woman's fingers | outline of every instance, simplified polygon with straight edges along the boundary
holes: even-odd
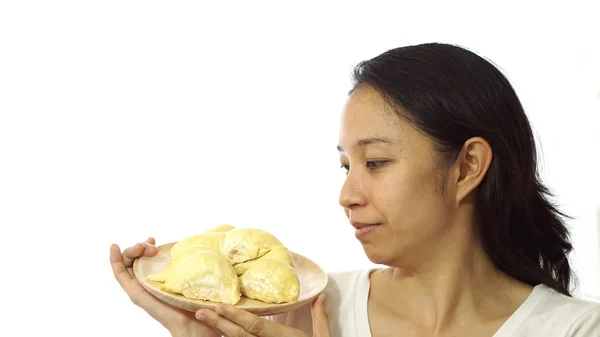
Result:
[[[123,261],[126,267],[130,267],[133,265],[133,261],[138,258],[144,256],[155,256],[158,252],[158,248],[154,244],[154,238],[150,238],[144,242],[138,243],[133,246],[129,247],[123,251],[122,256],[123,254]]]
[[[200,321],[205,323],[214,329],[220,332],[225,337],[257,337],[247,331],[242,327],[236,324],[221,316],[215,312],[211,310],[200,309],[196,313],[196,318]]]
[[[216,312],[204,309],[197,311],[196,318],[208,324],[212,327],[222,332],[224,336],[231,337],[251,337],[255,336],[260,337],[288,337],[299,336],[298,331],[263,318],[244,310],[230,305],[220,304],[216,306]]]
[[[217,313],[240,326],[250,333],[259,336],[264,336],[268,337],[281,335],[281,331],[278,331],[279,326],[278,324],[264,319],[247,311],[228,305],[219,305],[215,308]]]
[[[122,288],[131,296],[132,289],[133,285],[132,282],[137,282],[131,276],[127,270],[124,257],[121,253],[119,246],[117,244],[113,244],[110,248],[110,261],[114,275],[117,280]]]
[[[137,244],[128,248],[123,252],[122,254],[118,245],[114,244],[110,246],[110,261],[114,275],[120,285],[127,294],[132,302],[136,305],[145,308],[149,307],[149,302],[151,296],[144,290],[134,277],[131,267],[135,258],[142,256],[147,248],[142,244]],[[150,249],[150,253],[152,253],[152,249]]]
[[[331,336],[330,331],[327,312],[325,306],[325,294],[321,293],[313,302],[311,309],[312,318],[313,326],[313,337],[327,337]]]

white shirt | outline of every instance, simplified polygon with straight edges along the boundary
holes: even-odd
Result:
[[[527,299],[492,337],[600,337],[600,304],[566,296],[555,291],[544,285],[537,285]],[[328,285],[325,290],[326,300],[326,307],[332,337],[372,337],[369,324],[367,306],[370,284],[369,274],[374,269],[366,269],[346,272],[330,273]],[[304,331],[312,337],[312,321],[310,304],[295,311],[270,317],[269,318],[278,322]]]

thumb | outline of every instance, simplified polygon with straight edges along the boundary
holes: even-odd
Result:
[[[328,317],[325,307],[325,294],[321,293],[313,302],[311,310],[312,317],[313,333],[313,337],[331,337],[329,326]]]

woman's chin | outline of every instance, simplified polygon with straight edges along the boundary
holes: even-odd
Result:
[[[366,255],[369,260],[370,261],[375,264],[382,265],[390,265],[390,264],[393,259],[389,254],[385,254],[380,247],[378,250],[378,248],[371,245],[363,245],[363,248]]]

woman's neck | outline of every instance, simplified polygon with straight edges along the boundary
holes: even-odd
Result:
[[[369,298],[380,308],[387,311],[396,318],[410,321],[434,334],[438,334],[457,324],[476,324],[481,321],[496,320],[509,316],[518,308],[531,292],[533,287],[515,280],[498,270],[479,245],[461,246],[474,248],[459,250],[438,251],[436,256],[430,256],[426,263],[421,263],[418,268],[409,268],[393,267],[372,273],[372,290]]]

